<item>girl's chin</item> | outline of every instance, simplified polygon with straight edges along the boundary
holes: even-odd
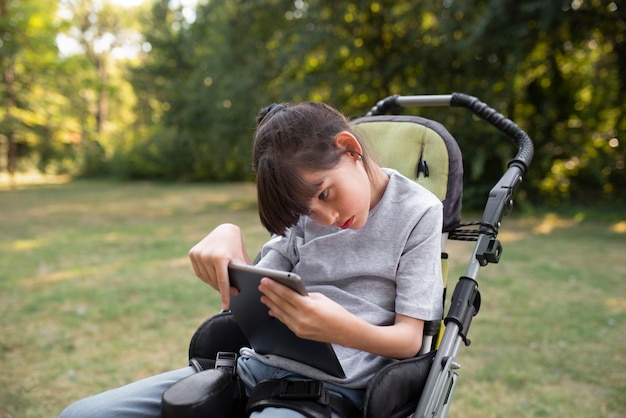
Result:
[[[367,220],[364,222],[358,222],[360,221],[356,218],[355,217],[350,227],[350,229],[354,230],[358,230],[363,228],[365,225]]]

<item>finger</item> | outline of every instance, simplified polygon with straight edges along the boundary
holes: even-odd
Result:
[[[199,263],[195,258],[194,254],[190,251],[189,255],[192,267],[196,276],[202,280],[208,283],[206,279],[207,275],[206,271],[202,263]]]
[[[214,275],[215,273],[216,282],[221,298],[222,310],[226,310],[229,309],[230,301],[230,295],[231,289],[228,272],[228,262],[224,263],[219,263],[214,266],[215,270]]]
[[[192,254],[190,252],[190,258],[193,270],[197,277],[199,278],[204,282],[208,284],[215,289],[218,290],[217,282],[214,278],[215,274],[211,272],[211,269],[209,268],[210,264],[203,262]]]
[[[208,283],[207,278],[208,280],[208,273],[202,260],[202,256],[201,252],[199,248],[199,244],[197,244],[190,249],[188,255],[192,265],[195,274],[199,278]]]
[[[264,294],[267,301],[266,305],[272,309],[278,314],[279,313],[287,317],[296,315],[298,310],[298,300],[299,294],[286,286],[271,279],[267,278],[263,278],[260,283],[259,290]]]
[[[284,323],[285,325],[289,326],[289,319],[292,317],[283,310],[281,304],[276,302],[267,296],[263,295],[261,298],[261,302],[265,304],[268,309],[268,314]]]

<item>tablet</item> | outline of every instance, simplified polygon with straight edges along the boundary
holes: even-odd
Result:
[[[289,287],[300,294],[306,296],[307,291],[300,277],[294,273],[268,269],[244,264],[230,263],[228,269],[231,286],[239,290],[237,295],[231,295],[230,309],[240,327],[255,351],[260,354],[273,354],[294,360],[311,366],[337,377],[345,378],[345,374],[336,356],[331,344],[303,339],[297,336],[285,325],[279,320],[268,315],[268,307],[260,301],[262,295],[258,288],[261,279],[265,277],[275,280]]]
[[[256,281],[256,285],[258,286],[260,279],[264,277],[268,277],[284,285],[289,287],[300,294],[304,296],[308,295],[306,288],[300,277],[295,273],[257,267],[253,265],[249,265],[236,263],[229,263],[229,277],[231,285],[239,290],[240,287],[249,285],[250,280]]]

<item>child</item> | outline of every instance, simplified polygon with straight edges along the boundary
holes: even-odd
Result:
[[[375,164],[343,115],[331,107],[320,103],[302,103],[297,105],[272,105],[260,113],[254,141],[253,164],[257,180],[258,205],[261,223],[275,236],[263,246],[259,266],[296,272],[305,282],[310,296],[302,296],[267,278],[261,281],[260,289],[270,314],[284,323],[300,337],[332,343],[346,374],[344,380],[282,357],[261,355],[248,348],[242,349],[237,371],[248,392],[260,381],[270,378],[308,378],[322,381],[327,389],[361,406],[367,383],[376,372],[391,361],[415,356],[420,349],[424,321],[439,319],[442,313],[442,284],[440,264],[442,217],[442,203],[427,190],[392,170],[381,168]],[[176,381],[195,372],[188,367],[152,377],[78,402],[64,411],[62,417],[98,417],[102,416],[159,417],[161,393]],[[219,226],[189,251],[195,274],[221,293],[222,308],[228,309],[230,296],[227,268],[229,262],[250,263],[239,228],[230,223]],[[303,417],[299,412],[271,407],[254,413],[254,417]]]

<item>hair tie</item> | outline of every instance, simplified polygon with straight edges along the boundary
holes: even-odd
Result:
[[[285,107],[284,105],[276,103],[272,103],[272,104],[261,110],[257,118],[257,125],[259,125],[263,123],[267,118]]]

